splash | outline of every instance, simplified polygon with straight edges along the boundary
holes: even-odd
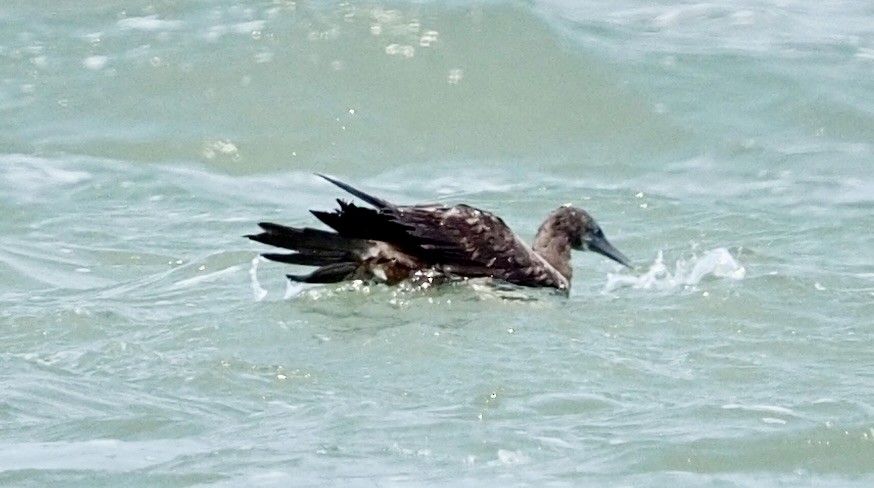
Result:
[[[252,259],[249,273],[251,281],[251,287],[253,292],[254,298],[256,302],[262,301],[267,295],[267,290],[262,287],[258,279],[257,272],[258,265],[262,258],[257,256]]]
[[[284,301],[295,297],[301,294],[305,289],[305,285],[301,283],[297,283],[290,280],[286,280],[286,288],[283,297]]]
[[[718,278],[724,278],[734,280],[742,280],[745,276],[746,270],[730,253],[726,248],[718,248],[705,252],[701,257],[694,257],[690,260],[678,259],[672,272],[664,262],[663,252],[659,251],[654,262],[646,272],[639,276],[609,274],[603,292],[608,293],[620,288],[627,287],[642,289],[668,290],[688,286],[695,286],[705,277],[709,275]]]
[[[672,271],[664,262],[663,252],[659,251],[653,263],[646,272],[638,276],[608,273],[603,293],[609,293],[621,288],[629,287],[650,290],[669,290],[696,285],[708,275],[718,278],[740,280],[745,277],[746,269],[731,254],[726,248],[717,248],[688,260],[681,258],[677,260]],[[370,293],[371,287],[368,283],[358,280],[345,283],[337,288],[310,288],[303,284],[288,280],[283,297],[284,301],[303,295],[315,301],[342,291]],[[498,298],[508,300],[536,301],[536,299],[512,286],[507,289],[489,282],[480,280],[462,280],[453,283],[469,285],[476,293],[479,299]],[[428,275],[431,279],[405,282],[393,289],[391,303],[397,305],[406,305],[409,298],[414,298],[443,282]],[[255,301],[263,301],[269,292],[261,286],[257,274],[259,262],[264,258],[259,257],[253,258],[249,271],[251,286]]]

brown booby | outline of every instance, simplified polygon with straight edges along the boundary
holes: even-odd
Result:
[[[339,208],[330,212],[312,210],[311,214],[335,231],[291,227],[265,222],[259,223],[262,233],[244,236],[260,243],[294,251],[286,254],[268,253],[261,255],[271,261],[318,267],[308,275],[287,275],[292,281],[310,283],[332,283],[348,280],[362,280],[395,284],[425,273],[451,278],[487,277],[526,287],[549,287],[568,293],[572,277],[571,250],[587,250],[599,253],[627,267],[632,267],[627,258],[608,242],[596,221],[584,210],[566,204],[551,212],[538,230],[533,246],[526,245],[497,215],[463,204],[448,206],[439,204],[400,206],[368,194],[331,177],[319,174],[323,178],[372,206],[368,208],[338,199]]]

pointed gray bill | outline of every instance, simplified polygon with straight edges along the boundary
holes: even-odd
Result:
[[[596,252],[605,256],[629,268],[633,268],[629,260],[618,250],[614,246],[608,242],[606,238],[602,236],[595,236],[588,244],[589,250]]]

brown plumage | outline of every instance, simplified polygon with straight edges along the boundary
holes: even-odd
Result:
[[[553,288],[568,292],[572,275],[570,250],[593,250],[630,268],[628,260],[608,242],[595,220],[582,209],[567,205],[554,210],[539,228],[533,247],[526,245],[500,218],[489,212],[461,204],[452,206],[438,205],[398,206],[363,192],[331,177],[318,175],[373,206],[369,208],[338,200],[339,208],[331,212],[310,211],[321,221],[335,231],[288,227],[271,223],[260,223],[263,232],[245,237],[265,244],[294,251],[289,254],[268,253],[262,256],[273,261],[319,267],[309,275],[287,275],[291,280],[310,283],[330,283],[353,279],[370,280],[394,284],[412,277],[419,272],[430,272],[449,277],[488,277],[523,286]]]

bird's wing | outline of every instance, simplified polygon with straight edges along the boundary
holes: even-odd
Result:
[[[426,259],[445,272],[466,276],[489,276],[522,285],[564,287],[567,282],[555,269],[541,258],[511,230],[501,218],[491,213],[465,205],[443,206],[430,205],[426,206],[398,207],[395,219],[409,228],[408,234],[417,239]]]
[[[492,269],[509,269],[530,264],[529,248],[512,232],[502,219],[489,212],[480,210],[466,205],[445,206],[439,205],[421,205],[398,208],[392,219],[408,228],[407,233],[423,251],[431,256],[430,261],[445,265],[481,267]]]
[[[332,178],[321,175],[325,179],[374,206],[376,209],[361,207],[338,199],[339,209],[331,212],[311,211],[317,218],[344,237],[385,242],[403,252],[447,273],[463,276],[490,276],[514,283],[531,286],[567,287],[567,280],[512,232],[502,219],[491,213],[465,205],[446,206],[438,205],[397,206]]]
[[[314,215],[345,237],[382,241],[446,273],[462,276],[488,276],[523,285],[562,287],[562,279],[557,271],[542,259],[511,230],[502,219],[491,213],[465,205],[448,206],[434,205],[400,206],[375,210],[340,201],[340,208],[332,212],[313,211]]]

